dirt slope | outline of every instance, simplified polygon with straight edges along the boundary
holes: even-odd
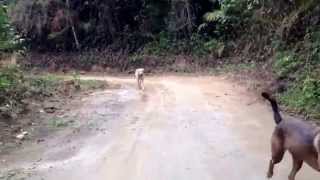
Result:
[[[122,84],[120,89],[93,93],[83,98],[80,106],[68,112],[68,117],[74,119],[75,124],[58,133],[47,138],[45,143],[32,145],[16,152],[1,156],[0,160],[5,160],[0,163],[3,178],[10,176],[17,179],[22,177],[34,180],[42,179],[49,180],[63,179],[74,180],[184,180],[231,180],[242,179],[251,180],[266,179],[265,176],[270,155],[269,139],[274,126],[270,109],[267,104],[246,91],[246,89],[224,79],[216,77],[185,77],[167,76],[146,78],[146,92],[137,91],[133,80],[129,78],[86,77],[86,79],[106,79],[114,83]],[[276,169],[274,180],[282,180],[286,179],[291,167],[290,157],[287,155],[284,161]],[[298,177],[299,180],[314,180],[320,178],[320,174],[315,172],[305,165]]]

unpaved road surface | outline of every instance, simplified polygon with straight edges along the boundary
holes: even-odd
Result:
[[[248,93],[246,89],[222,78],[216,77],[180,77],[168,76],[146,78],[146,90],[142,92],[137,91],[134,80],[127,78],[115,78],[91,77],[91,79],[105,79],[122,85],[119,89],[92,93],[84,97],[79,104],[69,111],[65,116],[73,120],[74,124],[52,135],[47,136],[44,143],[32,143],[23,149],[2,156],[0,166],[3,179],[16,179],[21,178],[39,180],[237,180],[241,179],[250,180],[259,180],[266,179],[266,172],[270,156],[270,138],[274,125],[270,108],[267,103],[257,99],[255,95]],[[274,180],[286,180],[291,167],[291,160],[288,153],[283,162],[276,168]],[[301,180],[315,180],[320,178],[320,174],[312,170],[306,164],[296,179]]]

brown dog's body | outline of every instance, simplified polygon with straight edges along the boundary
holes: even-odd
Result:
[[[272,178],[273,174],[274,165],[281,162],[283,158],[285,152],[288,151],[292,154],[293,164],[292,170],[289,176],[289,180],[294,180],[297,173],[301,168],[304,161],[306,163],[314,169],[320,172],[320,128],[310,123],[304,121],[294,120],[283,120],[279,112],[277,102],[266,93],[262,93],[263,97],[270,101],[274,114],[274,118],[277,125],[273,133],[271,141],[272,158],[270,162],[268,173],[268,178]]]

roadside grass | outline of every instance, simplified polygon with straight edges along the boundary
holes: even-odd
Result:
[[[102,89],[106,87],[107,85],[108,84],[104,81],[94,80],[81,80],[79,81],[81,88],[81,90],[85,90],[84,91],[92,89]]]
[[[292,83],[291,84],[287,91],[281,94],[278,94],[281,103],[285,105],[289,110],[297,113],[302,114],[308,119],[308,118],[315,119],[320,119],[320,80],[310,77],[306,77],[296,82]]]
[[[277,51],[275,55],[273,67],[274,73],[280,78],[287,84],[287,89],[283,92],[278,94],[281,103],[286,106],[289,110],[303,115],[307,118],[314,119],[320,119],[320,26],[307,32],[303,40],[297,43],[292,47],[287,47],[286,49],[276,48]]]
[[[214,68],[210,68],[209,70],[209,74],[216,75],[220,75],[230,73],[235,73],[247,71],[251,71],[255,69],[257,66],[257,64],[253,63],[244,63],[234,64],[230,63],[228,64],[224,64],[220,66]]]
[[[69,126],[67,125],[69,124],[62,119],[56,118],[54,118],[49,121],[50,122],[50,126],[56,128],[65,127]]]
[[[71,125],[73,121],[67,121],[66,119],[57,117],[53,117],[53,118],[49,120],[49,127],[56,128],[62,128],[67,127]]]
[[[320,119],[320,67],[318,63],[310,64],[306,64],[302,57],[304,55],[299,55],[291,51],[280,51],[275,55],[275,59],[272,66],[275,78],[283,78],[286,85],[285,91],[275,92],[280,103],[287,111],[302,115],[306,117],[306,119],[313,119],[315,120]],[[261,72],[259,69],[259,65],[254,63],[241,63],[237,64],[225,64],[209,70],[209,74],[216,75],[229,75],[238,82],[245,83],[247,87],[255,91],[260,91],[264,89],[274,90],[278,87],[271,87],[270,84],[272,84],[273,78],[267,79],[265,72]]]
[[[15,66],[9,66],[0,69],[0,117],[7,119],[17,118],[18,115],[21,114],[27,110],[28,103],[29,99],[34,99],[39,101],[43,101],[48,98],[56,96],[62,97],[69,96],[78,92],[82,92],[90,90],[97,89],[105,88],[108,84],[104,81],[88,80],[80,80],[79,76],[74,75],[69,79],[51,74],[34,75],[27,72],[23,72],[19,67]]]

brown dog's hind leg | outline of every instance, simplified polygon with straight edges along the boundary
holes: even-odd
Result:
[[[293,157],[292,160],[293,158],[293,166],[291,172],[289,176],[289,180],[295,180],[295,177],[297,173],[301,168],[303,164],[303,161],[301,160],[299,160]]]
[[[269,164],[269,168],[267,174],[267,178],[272,178],[273,174],[274,164],[273,160],[270,160]]]
[[[269,167],[267,175],[268,178],[271,178],[273,176],[274,166],[276,164],[280,163],[282,161],[285,151],[283,144],[283,140],[281,136],[279,136],[279,132],[277,129],[273,134],[271,141],[271,147],[272,155],[272,159],[270,160]]]

